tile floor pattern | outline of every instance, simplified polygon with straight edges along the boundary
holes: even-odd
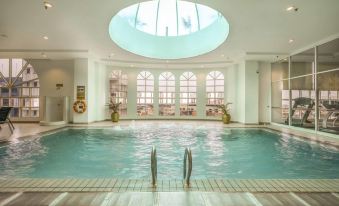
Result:
[[[153,187],[148,179],[63,179],[52,179],[28,178],[26,179],[0,179],[0,192],[46,192],[50,191],[57,192],[92,192],[96,191],[107,192],[180,192],[185,191],[216,192],[339,192],[339,179],[200,179],[202,180],[194,179],[191,182],[190,187],[187,187],[182,180],[158,180],[156,187]]]
[[[37,206],[41,205],[60,206],[75,206],[79,205],[94,206],[126,206],[130,205],[143,206],[148,206],[152,205],[157,206],[182,206],[186,205],[199,206],[240,206],[244,205],[263,206],[270,205],[307,206],[311,205],[328,206],[332,206],[339,205],[339,193],[295,193],[291,192],[279,193],[233,193],[199,192],[126,192],[122,193],[106,192],[38,192],[25,192],[23,193],[0,193],[0,206]]]

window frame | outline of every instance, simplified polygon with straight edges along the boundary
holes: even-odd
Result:
[[[1,66],[0,75],[0,107],[5,106],[13,107],[10,115],[12,119],[17,120],[23,120],[29,118],[40,119],[40,84],[39,77],[34,68],[29,61],[24,59],[18,58],[1,58],[0,68]],[[3,91],[7,91],[5,96],[3,95]],[[19,62],[19,65],[13,65]],[[7,70],[7,72],[3,74],[4,71]]]
[[[158,99],[159,105],[159,116],[175,116],[175,98],[176,92],[175,77],[173,73],[169,72],[165,71],[167,72],[162,72],[159,76],[159,95]],[[161,109],[165,107],[170,108],[167,112],[165,112]],[[161,88],[164,88],[164,91],[161,91]],[[172,85],[169,83],[172,82]],[[170,94],[170,97],[167,96]],[[172,91],[170,89],[171,87]],[[162,96],[165,95],[165,97]],[[161,83],[164,82],[163,84]]]
[[[224,104],[225,90],[225,80],[224,75],[222,72],[218,71],[210,71],[206,76],[206,116],[219,116],[223,114],[221,108],[217,106],[223,104]],[[222,91],[217,91],[218,87],[222,88]],[[216,83],[220,81],[223,83],[219,85],[220,84]],[[207,83],[212,81],[212,84]]]
[[[197,79],[196,75],[192,72],[184,72],[180,77],[180,84],[179,88],[180,97],[179,95],[180,107],[180,116],[196,116],[197,114]],[[195,92],[191,91],[191,88],[194,88]],[[186,103],[182,103],[183,101],[184,99]],[[192,85],[189,83],[194,82]],[[182,90],[186,90],[186,92],[184,91]]]
[[[155,81],[154,76],[151,72],[147,71],[142,71],[138,74],[137,79],[137,88],[136,92],[137,96],[137,116],[152,116],[154,112],[154,94],[155,84],[154,86]],[[151,82],[152,80],[152,84],[148,84],[150,80]],[[143,108],[144,109],[140,109],[138,108]],[[141,89],[142,87],[142,90],[138,90]]]
[[[121,102],[121,103],[119,107],[119,114],[122,116],[126,116],[128,111],[127,105],[128,101],[128,75],[124,73],[120,70],[113,70],[110,74],[109,82],[110,102],[117,103]],[[113,93],[117,93],[117,96],[112,96]],[[115,85],[113,81],[117,81]]]

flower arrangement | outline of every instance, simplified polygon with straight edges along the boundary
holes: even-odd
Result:
[[[223,123],[225,124],[229,124],[231,119],[231,115],[229,114],[229,110],[231,110],[227,107],[231,104],[233,103],[225,103],[227,104],[222,104],[217,107],[221,108],[222,112],[223,112],[222,119]]]
[[[221,108],[222,111],[224,115],[229,115],[229,110],[231,110],[227,107],[231,104],[233,103],[227,103],[225,104],[220,105],[217,107]]]
[[[113,112],[111,113],[118,113],[119,107],[121,103],[122,102],[117,103],[114,103],[111,99],[109,106],[109,110],[110,108]]]

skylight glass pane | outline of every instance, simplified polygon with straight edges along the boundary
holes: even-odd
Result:
[[[155,35],[156,33],[156,21],[157,13],[158,1],[150,1],[146,2],[143,2],[139,7],[137,19],[136,28],[141,31],[151,34]]]
[[[5,78],[8,77],[9,77],[9,59],[0,59],[0,71]]]
[[[122,10],[118,13],[118,17],[119,16],[123,18],[133,27],[135,26],[135,20],[136,14],[138,7],[139,4],[135,4],[133,5],[128,7]]]
[[[16,77],[22,69],[23,67],[23,60],[21,59],[12,59],[12,77]]]
[[[158,19],[157,35],[162,36],[177,36],[177,29],[176,10],[176,0],[160,0],[159,10]]]
[[[178,25],[179,35],[184,35],[192,33],[197,31],[198,29],[198,21],[196,9],[195,4],[191,3],[192,2],[178,1]]]
[[[140,31],[154,35],[161,36],[174,36],[187,35],[196,32],[200,29],[204,29],[213,23],[219,18],[220,13],[206,6],[187,1],[173,0],[154,0],[139,3],[128,7],[120,11],[118,15],[124,19],[133,27],[134,27]]]
[[[218,13],[217,11],[212,9],[208,7],[203,5],[197,4],[198,13],[199,17],[200,29],[206,28],[206,27],[210,25],[215,21],[216,21],[218,17]]]

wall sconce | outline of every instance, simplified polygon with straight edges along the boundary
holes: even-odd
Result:
[[[59,90],[63,87],[63,84],[58,83],[60,84],[56,84],[56,89]]]

